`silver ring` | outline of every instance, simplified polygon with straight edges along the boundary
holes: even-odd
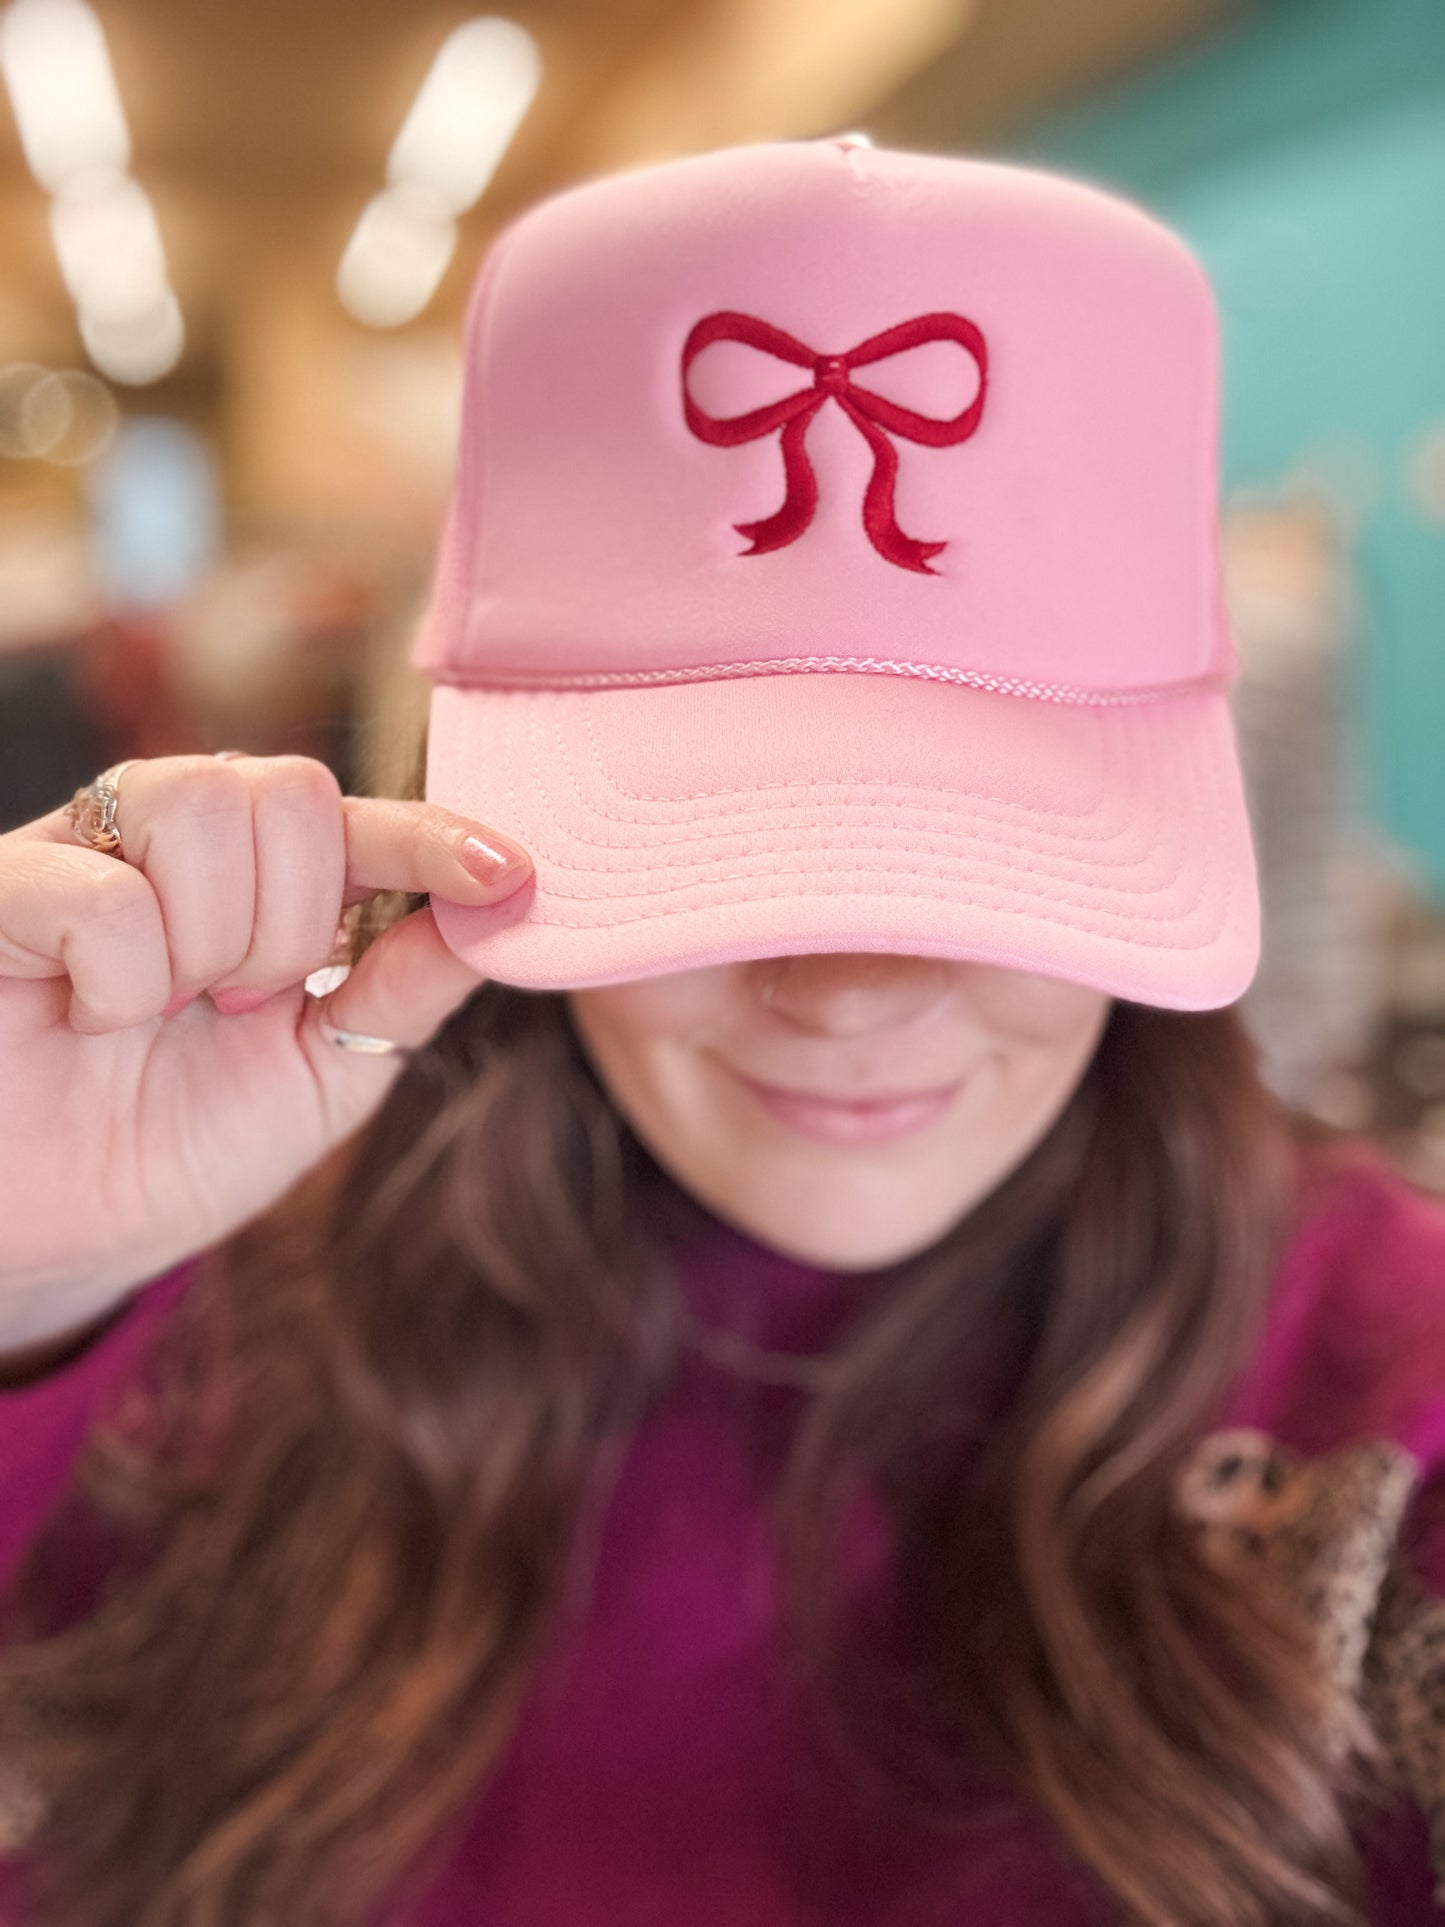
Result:
[[[327,1041],[344,1049],[363,1054],[393,1054],[409,1056],[414,1054],[414,1048],[397,1042],[333,1025],[322,1010],[318,1010],[317,1021],[321,1034]]]

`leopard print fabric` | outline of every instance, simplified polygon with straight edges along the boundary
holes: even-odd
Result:
[[[1287,1581],[1319,1633],[1321,1663],[1338,1688],[1334,1741],[1342,1749],[1348,1742],[1352,1713],[1363,1713],[1385,1749],[1398,1786],[1412,1796],[1429,1821],[1436,1899],[1445,1905],[1445,1604],[1420,1584],[1398,1551],[1401,1526],[1421,1473],[1415,1457],[1388,1441],[1367,1438],[1314,1459],[1300,1456],[1261,1430],[1234,1428],[1210,1433],[1185,1461],[1175,1485],[1178,1509],[1204,1536],[1214,1558],[1245,1573],[1251,1560],[1264,1560]]]
[[[1253,1561],[1266,1561],[1300,1597],[1319,1635],[1321,1663],[1337,1688],[1336,1744],[1347,1746],[1352,1725],[1363,1713],[1383,1743],[1402,1787],[1412,1794],[1430,1824],[1436,1898],[1445,1905],[1445,1602],[1424,1590],[1397,1553],[1400,1528],[1419,1477],[1419,1463],[1401,1448],[1381,1439],[1357,1442],[1315,1459],[1300,1456],[1260,1429],[1232,1428],[1209,1433],[1185,1460],[1176,1478],[1175,1503],[1181,1515],[1202,1534],[1214,1560],[1246,1577]],[[14,1851],[31,1836],[43,1813],[32,1789],[0,1764],[0,1853]]]

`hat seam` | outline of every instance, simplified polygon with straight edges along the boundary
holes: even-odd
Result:
[[[989,671],[905,659],[830,655],[738,660],[631,671],[507,671],[494,668],[485,676],[435,671],[432,680],[448,686],[482,690],[491,687],[510,693],[584,692],[591,688],[661,686],[698,681],[777,674],[830,673],[887,674],[960,684],[992,692],[1075,707],[1124,707],[1226,691],[1234,678],[1232,671],[1218,668],[1188,679],[1102,691],[1076,685],[997,675]]]

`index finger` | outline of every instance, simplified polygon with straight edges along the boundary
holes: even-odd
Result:
[[[372,798],[347,795],[342,798],[346,841],[346,877],[343,909],[385,890],[433,894],[469,905],[490,902],[520,887],[534,868],[525,848],[488,827],[444,807],[416,799]]]
[[[382,891],[436,894],[471,906],[490,902],[518,888],[532,870],[532,859],[524,847],[489,827],[442,806],[421,800],[341,796],[346,849],[345,885],[341,908],[350,907]],[[41,817],[6,833],[7,841],[45,841],[71,845],[83,842],[67,814],[68,805],[61,805]]]

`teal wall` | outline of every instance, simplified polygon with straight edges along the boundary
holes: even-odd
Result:
[[[1179,229],[1205,261],[1219,298],[1223,359],[1223,485],[1278,481],[1300,463],[1344,464],[1365,484],[1357,551],[1366,618],[1355,667],[1357,748],[1364,809],[1418,861],[1426,888],[1445,898],[1445,526],[1429,519],[1407,488],[1407,461],[1424,430],[1445,427],[1445,0],[1268,0],[1209,44],[1134,83],[1024,132],[1007,149],[1010,157],[1059,168],[1133,196]]]

